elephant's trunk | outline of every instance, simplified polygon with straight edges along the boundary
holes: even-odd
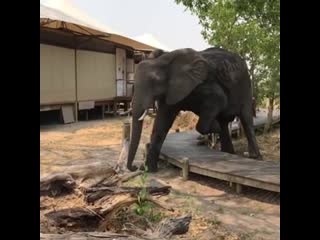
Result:
[[[140,140],[142,131],[143,121],[138,121],[140,120],[136,117],[133,117],[132,123],[132,127],[131,138],[129,148],[127,163],[127,167],[130,171],[134,171],[138,169],[137,168],[136,166],[133,166],[133,161],[135,157]]]
[[[137,167],[133,165],[133,163],[139,144],[141,136],[142,131],[143,121],[148,112],[147,110],[150,104],[149,103],[152,99],[151,97],[147,97],[142,100],[143,99],[138,99],[134,96],[133,103],[133,109],[132,114],[133,112],[132,121],[132,128],[128,156],[127,163],[127,167],[130,171],[134,171],[137,170]]]

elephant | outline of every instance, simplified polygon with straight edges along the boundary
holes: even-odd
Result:
[[[202,135],[213,133],[219,133],[221,145],[221,151],[233,154],[234,150],[228,127],[228,123],[239,117],[242,123],[248,143],[249,158],[262,159],[256,139],[253,125],[251,80],[245,60],[237,54],[222,48],[212,47],[201,51],[197,51],[191,48],[179,49],[169,52],[157,49],[139,63],[135,73],[135,90],[132,99],[132,128],[127,163],[127,168],[131,171],[138,170],[133,162],[140,140],[144,118],[148,113],[149,107],[156,103],[157,112],[151,136],[151,141],[147,152],[145,164],[150,172],[156,172],[158,159],[164,140],[176,117],[180,111],[191,111],[200,117],[195,128]]]

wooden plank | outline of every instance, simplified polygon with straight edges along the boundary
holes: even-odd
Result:
[[[187,158],[183,158],[185,159],[182,159],[183,168],[182,169],[182,174],[183,180],[188,180],[189,170],[189,159]]]
[[[78,103],[79,105],[78,109],[81,110],[93,109],[95,105],[95,102],[93,101],[81,101]]]
[[[126,72],[129,73],[134,73],[134,60],[130,58],[127,58],[126,61]]]
[[[126,76],[126,65],[127,67],[126,58],[126,49],[116,48],[116,79],[121,79],[125,80]]]
[[[54,105],[50,106],[40,106],[40,112],[46,111],[59,110],[61,109],[61,106],[59,105]]]
[[[62,106],[62,108],[61,109],[64,123],[71,123],[75,122],[73,107],[74,106]]]
[[[258,179],[262,181],[270,181],[275,183],[279,183],[280,179],[279,174],[280,164],[276,162],[270,161],[259,161],[238,156],[218,151],[212,150],[205,146],[201,146],[197,148],[193,148],[194,152],[181,153],[176,150],[180,146],[176,143],[175,147],[169,146],[164,145],[163,152],[172,157],[178,159],[189,158],[190,165],[196,165],[202,168],[214,169],[215,170],[224,173],[235,174],[240,175],[244,177]],[[204,150],[209,150],[213,153],[209,154],[204,154]]]
[[[189,165],[189,172],[195,173],[201,175],[210,177],[230,182],[234,183],[238,183],[244,185],[257,188],[275,192],[280,192],[280,185],[261,181],[252,179],[248,179],[244,177],[218,172],[211,169],[204,169],[200,167],[193,165]],[[172,158],[169,157],[161,153],[160,158],[165,160],[169,162],[169,163],[178,167],[181,168],[183,167],[181,162],[176,159]]]
[[[243,185],[265,189],[271,191],[280,192],[280,163],[273,161],[260,161],[218,151],[210,149],[206,146],[200,146],[196,145],[198,133],[194,131],[169,134],[163,145],[161,152],[161,158],[165,159],[172,164],[183,169],[185,168],[184,159],[188,159],[189,171],[199,174]],[[241,191],[239,186],[239,191]]]
[[[132,97],[133,95],[133,84],[128,82],[127,83],[126,88],[127,86],[126,94],[128,97]]]
[[[238,183],[236,185],[236,191],[239,195],[242,191],[242,185]]]
[[[114,97],[116,94],[116,84],[115,80],[116,76],[115,69],[115,55],[105,53],[82,50],[77,49],[76,67],[76,71],[77,99],[79,101],[96,101],[100,99]]]
[[[253,118],[253,124],[255,129],[259,128],[265,125],[267,121],[267,114],[263,112],[256,115],[258,116],[255,118]],[[237,132],[240,128],[240,124],[237,122],[232,122],[232,127],[231,125],[232,131],[233,132]],[[271,124],[275,124],[278,123],[280,120],[280,115],[279,113],[275,113],[273,116],[273,123]]]
[[[118,80],[120,79],[116,80],[116,81],[117,93],[116,91],[117,96],[126,96],[126,81],[124,80]]]
[[[127,78],[126,79],[127,81],[131,81],[134,82],[134,73],[129,73],[131,72],[127,73]]]

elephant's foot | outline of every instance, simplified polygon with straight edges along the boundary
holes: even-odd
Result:
[[[146,168],[147,166],[147,172],[153,173],[151,172],[157,172],[158,170],[157,161],[152,160],[148,160],[145,163]],[[141,170],[145,171],[146,169],[144,167],[143,165]]]
[[[201,141],[200,139],[197,143],[198,146],[202,146],[207,144],[207,140],[203,139]]]
[[[197,138],[197,140],[203,140],[205,137],[203,135],[199,135]]]
[[[262,161],[263,160],[263,156],[262,155],[258,155],[254,154],[255,155],[250,154],[249,157],[249,158]]]
[[[135,166],[127,166],[128,169],[133,172],[137,170],[139,168]]]
[[[158,169],[157,162],[155,163],[146,163],[147,168],[147,172],[154,173],[158,171]]]
[[[259,160],[262,161],[263,160],[263,156],[260,154],[251,153],[245,152],[244,155],[245,156],[251,159]]]
[[[235,154],[235,152],[233,148],[234,147],[229,147],[227,148],[221,148],[221,151],[227,153],[231,154]]]

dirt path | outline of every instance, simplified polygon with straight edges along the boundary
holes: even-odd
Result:
[[[249,189],[245,190],[243,194],[239,195],[235,194],[225,182],[198,176],[192,174],[189,181],[183,182],[177,168],[161,166],[158,174],[150,174],[148,180],[152,184],[170,184],[173,188],[172,194],[166,197],[167,204],[174,206],[178,213],[193,212],[193,220],[188,234],[179,238],[191,239],[213,239],[207,236],[216,236],[216,239],[280,239],[280,196],[268,192]],[[101,161],[111,165],[115,164],[120,153],[121,147],[122,122],[123,118],[108,118],[104,120],[81,122],[69,125],[59,125],[40,127],[40,146],[41,174],[63,169],[66,166],[96,161]],[[279,153],[280,137],[278,132],[264,137],[258,137],[263,153],[268,154],[268,158],[279,159]],[[151,130],[150,125],[152,120],[148,119],[145,124],[142,142],[147,142]],[[175,123],[173,129],[178,128],[182,130],[189,129],[190,125],[183,121]],[[236,142],[236,149],[240,151],[245,150],[245,141],[241,140]],[[196,121],[194,117],[185,115],[180,118],[194,125]],[[134,162],[142,162],[142,143]],[[128,185],[137,185],[137,179],[133,179]]]

